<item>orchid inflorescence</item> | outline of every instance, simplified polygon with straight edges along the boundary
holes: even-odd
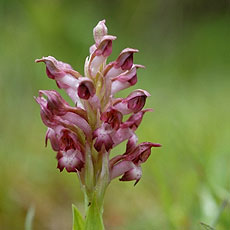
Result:
[[[44,57],[35,61],[46,63],[46,72],[49,78],[55,80],[58,88],[64,89],[75,105],[71,106],[63,99],[59,93],[53,90],[40,90],[39,95],[36,99],[41,109],[41,117],[43,122],[48,128],[46,135],[46,145],[49,140],[53,149],[57,154],[58,167],[61,171],[65,168],[67,172],[74,172],[78,174],[82,185],[85,189],[88,196],[95,189],[103,193],[112,179],[119,177],[121,181],[129,181],[134,180],[135,184],[140,180],[142,173],[141,164],[145,162],[150,155],[152,147],[160,147],[160,144],[148,142],[138,143],[138,139],[135,133],[140,124],[145,113],[152,109],[143,109],[146,99],[150,95],[147,91],[139,89],[133,91],[125,98],[115,98],[116,93],[136,84],[137,80],[137,69],[145,67],[141,65],[133,64],[133,54],[138,52],[138,49],[127,48],[123,50],[115,61],[106,64],[106,61],[112,52],[112,44],[116,37],[107,34],[107,28],[105,24],[105,20],[101,20],[93,30],[95,44],[90,47],[90,55],[86,58],[83,76],[68,64],[58,61],[52,56]],[[125,153],[111,158],[110,153],[113,148],[124,141],[127,141]],[[124,115],[131,115],[128,119],[123,121]]]

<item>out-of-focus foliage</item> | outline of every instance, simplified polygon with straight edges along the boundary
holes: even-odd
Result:
[[[23,229],[27,212],[31,206],[35,206],[34,230],[56,230],[71,229],[71,203],[75,203],[83,212],[83,198],[76,175],[58,172],[54,153],[50,147],[44,149],[44,137],[46,129],[39,116],[39,107],[32,98],[41,89],[55,89],[55,83],[46,77],[44,65],[34,63],[35,58],[51,55],[72,65],[76,70],[83,72],[84,59],[88,54],[88,47],[93,43],[92,29],[99,20],[106,19],[110,34],[118,36],[113,47],[114,53],[118,54],[124,48],[128,46],[139,49],[140,53],[135,56],[135,62],[146,65],[146,69],[139,71],[137,88],[147,88],[152,95],[147,105],[156,109],[153,113],[147,114],[139,131],[140,141],[146,140],[163,143],[162,149],[154,149],[151,158],[143,167],[143,178],[135,188],[131,183],[113,182],[106,195],[104,219],[108,230],[152,230],[156,229],[173,230],[183,229],[190,230],[205,229],[201,222],[210,225],[216,224],[216,229],[225,230],[230,228],[230,210],[229,203],[222,208],[230,198],[230,108],[229,104],[230,94],[230,2],[226,0],[215,1],[193,0],[151,0],[147,1],[137,0],[116,0],[112,1],[102,0],[80,1],[42,0],[38,1],[24,0],[0,0],[0,106],[0,230]],[[122,147],[117,148],[118,153],[122,153]]]

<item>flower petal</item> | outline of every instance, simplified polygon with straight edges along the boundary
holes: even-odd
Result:
[[[86,77],[82,78],[80,78],[78,89],[78,96],[82,99],[87,100],[91,97],[93,97],[96,91],[94,85],[93,81],[90,79]]]
[[[135,165],[130,161],[120,161],[120,162],[114,165],[110,171],[110,178],[111,180],[122,175],[133,168]]]
[[[84,133],[86,137],[90,139],[92,131],[90,126],[86,120],[81,117],[77,114],[71,112],[67,112],[64,116],[61,116],[59,121],[65,125],[69,126],[67,125],[73,126],[75,125],[81,129]]]
[[[128,140],[127,144],[126,145],[126,150],[125,154],[129,154],[130,153],[135,149],[137,145],[138,139],[137,135],[134,133]]]
[[[114,134],[113,132],[112,139],[114,143],[113,147],[114,147],[119,144],[128,139],[133,135],[133,131],[131,129],[127,128],[119,128]]]
[[[147,160],[151,153],[151,148],[154,147],[161,147],[161,145],[157,143],[145,142],[143,142],[136,147],[132,153],[127,154],[125,159],[133,162],[134,163],[139,165],[139,164],[143,163]]]
[[[121,52],[119,56],[115,62],[115,63],[114,67],[117,68],[121,68],[123,70],[128,70],[132,67],[133,63],[133,53],[135,53],[140,52],[137,49],[127,48],[125,49]]]
[[[113,62],[108,64],[105,68],[104,72],[104,76],[110,79],[112,79],[115,77],[116,77],[122,73],[127,70],[130,70],[133,65],[133,53],[139,52],[138,51],[137,49],[127,48],[126,47],[120,54],[116,60],[116,61]]]
[[[135,184],[134,185],[134,186],[138,183],[141,178],[142,174],[142,170],[140,166],[138,166],[134,165],[133,168],[126,172],[125,173],[122,177],[123,178],[118,179],[121,181],[129,181],[136,180]]]
[[[137,76],[136,71],[138,68],[144,68],[144,66],[140,65],[133,65],[131,69],[121,74],[116,77],[112,78],[112,88],[111,86],[112,95],[113,95],[118,92],[131,86],[136,84],[137,80]]]
[[[91,55],[90,58],[88,65],[88,72],[90,76],[94,78],[97,74],[100,69],[101,65],[105,62],[107,58],[112,52],[112,41],[116,39],[116,37],[115,36],[107,35],[105,36],[104,36],[100,42],[97,47]]]
[[[133,91],[128,97],[122,100],[115,102],[114,107],[116,109],[122,113],[123,115],[128,114],[133,112],[136,113],[138,112],[144,107],[146,99],[150,95],[147,91],[139,89]]]
[[[77,93],[78,81],[79,83],[78,79],[81,75],[76,71],[72,69],[72,67],[68,64],[58,61],[53,57],[51,56],[47,56],[49,57],[44,57],[40,59],[36,59],[35,62],[44,62],[46,65],[46,70],[48,77],[55,80],[59,88],[64,89],[69,96],[73,101],[76,105],[78,102],[78,106],[82,108],[82,105],[79,100]]]
[[[140,111],[136,113],[135,113],[128,118],[128,120],[121,124],[121,128],[130,128],[134,131],[138,128],[142,120],[145,113],[153,110],[151,109],[145,109]]]
[[[44,62],[46,64],[47,72],[48,77],[52,79],[56,79],[61,78],[68,74],[72,75],[76,79],[81,76],[77,71],[73,70],[71,66],[69,64],[59,61],[57,61],[54,57],[50,56],[46,57],[42,57],[41,59],[36,59],[35,61],[36,63],[40,62]]]

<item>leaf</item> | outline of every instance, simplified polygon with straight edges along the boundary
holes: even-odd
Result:
[[[84,221],[79,211],[75,205],[73,204],[72,203],[72,207],[73,221],[73,225],[72,230],[84,230]]]
[[[98,207],[98,206],[95,200],[97,199],[93,199],[92,203],[89,203],[88,211],[87,212],[86,219],[85,230],[104,230],[103,220],[102,217],[102,213]]]

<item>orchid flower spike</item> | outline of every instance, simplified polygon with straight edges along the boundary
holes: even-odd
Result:
[[[51,143],[52,149],[56,152],[57,166],[60,171],[74,172],[78,175],[82,185],[86,192],[88,199],[92,198],[90,194],[94,191],[97,195],[99,204],[103,199],[104,193],[109,183],[115,178],[120,177],[120,181],[135,181],[135,185],[141,179],[142,173],[141,166],[149,157],[151,153],[151,148],[162,146],[159,144],[145,142],[138,144],[138,138],[135,132],[139,126],[145,113],[152,109],[143,109],[145,105],[146,99],[151,95],[146,91],[141,89],[137,89],[132,92],[125,98],[115,98],[116,93],[135,85],[137,81],[137,71],[145,66],[133,64],[134,56],[139,50],[131,48],[123,49],[116,60],[107,64],[107,58],[111,55],[114,41],[116,37],[108,34],[108,30],[105,24],[105,20],[101,20],[93,30],[93,35],[95,43],[91,46],[89,55],[86,59],[85,64],[84,73],[81,74],[75,70],[68,64],[57,60],[53,56],[43,57],[34,62],[45,62],[47,76],[56,82],[58,88],[63,89],[72,100],[74,105],[67,103],[57,91],[51,90],[40,90],[38,95],[35,99],[40,106],[40,112],[43,123],[47,126],[46,141]],[[124,141],[127,142],[125,153],[111,157],[110,153],[113,148]],[[125,115],[129,115],[129,118],[125,120]]]

